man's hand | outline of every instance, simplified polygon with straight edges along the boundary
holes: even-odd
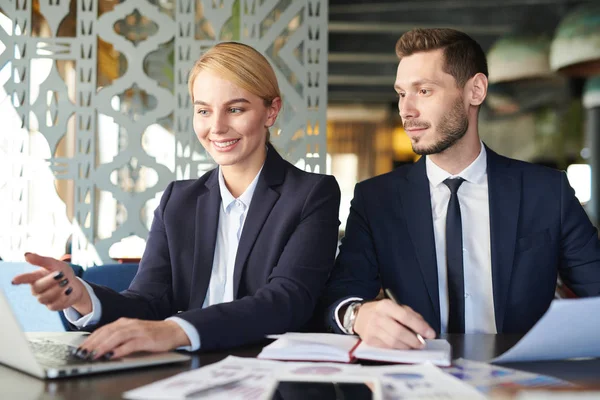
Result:
[[[435,339],[435,332],[420,315],[407,306],[399,305],[388,299],[378,301],[368,302],[363,304],[358,311],[354,326],[354,330],[366,344],[384,348],[407,349],[419,349],[423,347],[422,343],[416,337],[415,333],[419,333],[425,339]]]
[[[77,354],[83,358],[97,359],[103,357],[107,359],[118,358],[140,351],[153,352],[162,352],[172,350],[182,346],[190,346],[190,341],[183,329],[174,321],[149,321],[125,318],[121,318],[96,330],[81,344]]]
[[[92,312],[92,305],[90,296],[82,282],[76,277],[71,267],[66,263],[53,258],[40,256],[32,253],[26,253],[25,257],[26,261],[41,268],[35,271],[16,276],[12,281],[13,285],[28,284],[31,286],[31,292],[38,300],[42,304],[52,311],[59,311],[73,306],[80,314],[85,315]]]

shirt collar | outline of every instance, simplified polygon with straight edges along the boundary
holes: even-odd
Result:
[[[258,180],[262,171],[264,164],[263,165],[256,176],[241,196],[237,199],[232,195],[228,189],[225,184],[223,175],[221,167],[219,165],[218,173],[218,177],[219,187],[222,203],[223,210],[227,212],[230,206],[237,200],[241,201],[244,205],[246,210],[249,208],[253,195],[257,185]]]
[[[486,177],[487,169],[487,156],[485,147],[481,141],[481,147],[480,152],[477,158],[461,172],[455,175],[449,173],[438,166],[428,157],[426,157],[426,171],[428,179],[432,186],[436,187],[448,178],[460,177],[471,183],[478,184]]]

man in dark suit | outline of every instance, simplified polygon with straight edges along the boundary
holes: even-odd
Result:
[[[369,343],[380,347],[417,348],[422,346],[414,332],[431,339],[438,333],[523,333],[530,329],[546,311],[552,301],[558,272],[569,287],[579,296],[600,295],[600,245],[597,233],[576,198],[563,172],[503,157],[486,147],[478,137],[477,114],[487,94],[487,63],[481,47],[466,34],[448,29],[417,29],[403,35],[395,48],[399,59],[395,89],[399,97],[399,111],[414,151],[422,156],[418,162],[357,184],[340,252],[323,298],[327,324],[330,331],[358,334]],[[399,304],[388,300],[372,301],[384,287],[392,292]]]

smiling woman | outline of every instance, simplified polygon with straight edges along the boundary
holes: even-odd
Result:
[[[268,128],[274,124],[281,107],[281,96],[274,72],[264,57],[251,47],[237,43],[221,43],[205,53],[195,65],[190,75],[189,83],[190,93],[194,106],[194,129],[199,140],[203,146],[221,168],[227,185],[235,196],[240,195],[243,188],[252,181],[262,166],[266,155],[266,143],[269,137]],[[230,177],[234,173],[240,184],[238,189]]]
[[[334,177],[304,172],[284,160],[269,142],[269,129],[275,122],[282,105],[276,77],[267,60],[251,47],[238,43],[221,43],[202,55],[190,73],[189,86],[194,108],[194,129],[199,140],[219,166],[198,179],[172,182],[167,188],[156,210],[143,259],[129,289],[120,293],[76,278],[68,264],[49,258],[27,253],[26,261],[44,268],[14,278],[13,284],[29,284],[40,302],[53,310],[65,310],[65,315],[76,328],[95,331],[82,345],[78,354],[85,358],[119,357],[138,351],[164,351],[180,348],[193,351],[221,349],[261,340],[266,335],[300,330],[308,321],[333,265],[337,244],[340,190]]]

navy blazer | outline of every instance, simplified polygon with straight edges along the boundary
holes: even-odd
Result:
[[[600,295],[600,244],[597,233],[574,194],[564,172],[503,157],[486,147],[490,217],[493,294],[497,333],[523,333],[529,330],[545,312],[553,299],[558,271],[570,288],[579,296]],[[429,186],[424,156],[417,163],[400,167],[390,173],[370,179],[356,185],[345,233],[337,260],[320,307],[329,331],[340,331],[334,319],[335,306],[351,295],[373,300],[382,287],[389,287],[400,302],[414,308],[439,334],[441,324],[436,255]]]
[[[102,305],[102,316],[98,326],[112,322],[121,317],[160,320],[175,315],[191,323],[198,330],[202,351],[226,348],[260,340],[266,335],[298,330],[309,320],[333,266],[338,238],[340,191],[335,177],[304,172],[285,161],[269,143],[266,160],[255,190],[239,243],[234,270],[234,301],[202,308],[211,276],[221,200],[218,181],[218,170],[214,169],[198,179],[172,182],[165,191],[155,214],[144,254],[137,273],[128,290],[119,294],[105,287],[92,285]]]

